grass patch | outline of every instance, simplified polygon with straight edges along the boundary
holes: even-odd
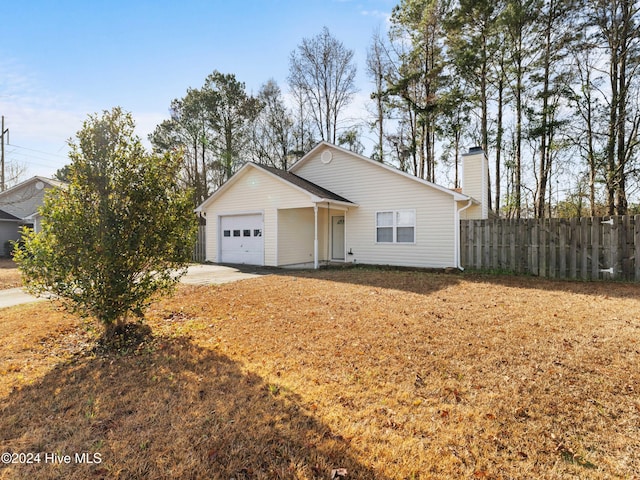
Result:
[[[640,469],[639,401],[640,313],[637,285],[559,282],[519,277],[496,277],[369,269],[355,269],[274,275],[221,286],[182,286],[175,297],[154,303],[147,317],[154,336],[143,338],[127,355],[96,350],[96,336],[81,320],[42,304],[0,310],[0,328],[8,334],[0,347],[0,451],[21,452],[100,453],[101,463],[62,465],[0,465],[0,478],[275,478],[326,479],[334,476],[364,479],[447,478],[633,478]]]
[[[19,271],[15,263],[10,259],[2,258],[0,261],[0,289],[5,289],[21,287],[22,285],[21,276]]]

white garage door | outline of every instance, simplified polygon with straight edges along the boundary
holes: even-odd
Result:
[[[260,265],[264,265],[263,222],[262,214],[251,214],[249,215],[240,215],[224,216],[220,217],[220,234],[221,242],[220,251],[221,263]]]

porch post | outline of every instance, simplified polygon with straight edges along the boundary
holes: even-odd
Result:
[[[317,202],[314,206],[314,269],[319,269],[318,248],[318,207]]]

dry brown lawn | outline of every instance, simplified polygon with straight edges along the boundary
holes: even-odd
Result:
[[[221,286],[180,288],[175,297],[154,302],[147,316],[154,336],[131,352],[103,353],[93,347],[96,334],[87,323],[45,303],[0,310],[0,350],[0,452],[41,454],[40,463],[0,465],[0,479],[105,479],[330,479],[333,471],[343,467],[350,479],[640,479],[640,302],[638,285],[553,282],[538,279],[356,269],[272,275]],[[71,455],[70,464],[53,463],[63,455]],[[94,463],[73,456],[85,452]]]
[[[0,289],[5,289],[19,287],[22,285],[20,273],[16,265],[13,260],[9,259],[0,258]]]

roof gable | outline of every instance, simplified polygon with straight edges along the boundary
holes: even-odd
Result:
[[[0,204],[4,198],[12,195],[19,191],[41,182],[43,184],[43,188],[47,187],[61,187],[65,183],[55,179],[53,179],[40,176],[34,176],[7,189],[1,192],[0,193]]]
[[[0,220],[9,221],[20,221],[21,219],[5,211],[0,209]]]
[[[345,153],[357,162],[366,162],[384,170],[390,175],[399,175],[421,184],[428,188],[434,189],[452,196],[455,200],[466,201],[472,199],[467,195],[463,194],[442,186],[417,177],[402,171],[392,166],[374,160],[328,142],[323,141],[318,144],[299,160],[289,168],[289,172],[294,173],[298,170],[305,164],[315,158],[320,151],[326,148],[330,148]]]
[[[58,187],[62,187],[66,184],[62,182],[44,177],[35,176],[0,193],[0,209],[12,215],[22,219],[30,217],[37,212],[38,208],[42,205],[45,191],[51,188]]]
[[[303,192],[311,197],[312,202],[332,201],[331,202],[355,205],[354,203],[345,198],[290,172],[267,166],[257,164],[252,162],[248,162],[220,187],[207,199],[200,205],[196,208],[195,212],[201,212],[217,198],[223,193],[229,189],[251,169],[256,169],[264,172],[291,187]]]

